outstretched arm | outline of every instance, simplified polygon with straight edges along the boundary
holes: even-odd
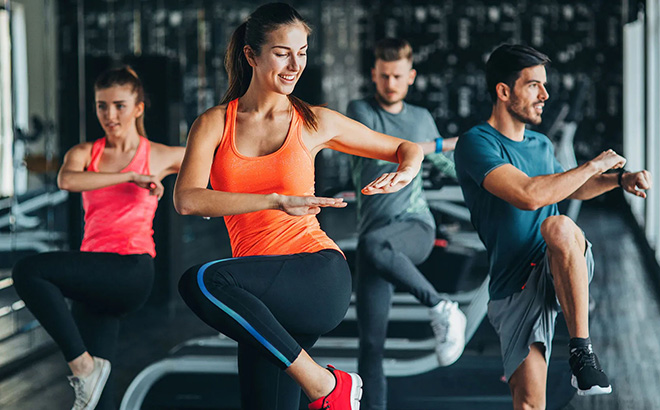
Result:
[[[158,176],[161,180],[169,175],[178,173],[181,167],[181,166],[185,152],[185,147],[175,146],[169,146],[162,144],[152,143],[152,151],[155,155],[154,158],[156,162],[156,167],[152,167],[152,172]]]
[[[604,174],[596,175],[591,178],[581,187],[568,198],[574,199],[587,200],[598,196],[613,189],[619,187],[619,176],[617,172],[613,174]],[[629,173],[627,172],[621,175],[621,187],[626,191],[642,198],[646,198],[645,190],[651,189],[652,183],[652,178],[650,173],[643,169],[642,171]]]
[[[178,213],[185,215],[195,215],[209,217],[216,217],[253,212],[270,209],[278,209],[293,215],[300,215],[317,214],[324,206],[341,207],[347,206],[342,199],[331,198],[286,196],[275,193],[264,195],[260,194],[238,193],[211,190],[207,189],[214,153],[220,142],[224,127],[224,109],[216,107],[201,115],[192,126],[189,135],[184,157],[174,190],[174,204]]]
[[[547,175],[530,177],[520,170],[509,164],[502,165],[490,172],[483,180],[483,187],[494,195],[510,203],[519,209],[528,210],[533,210],[556,203],[573,195],[595,176],[599,176],[607,170],[621,168],[625,163],[625,159],[611,150],[602,153],[597,157],[580,166],[565,172]]]
[[[350,119],[332,110],[316,107],[315,111],[319,119],[319,132],[308,135],[313,147],[310,151],[314,154],[324,148],[330,148],[342,152],[354,155],[384,160],[400,164],[396,172],[384,174],[363,188],[362,192],[369,195],[374,194],[395,192],[406,186],[419,172],[423,158],[422,148],[417,144],[377,132],[356,121]]]
[[[431,154],[438,152],[438,140],[430,140],[432,141],[420,142],[419,144],[422,148],[425,156]],[[452,137],[450,138],[441,138],[441,151],[443,152],[454,151],[455,147],[459,137]]]

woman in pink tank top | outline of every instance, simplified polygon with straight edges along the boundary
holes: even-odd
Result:
[[[103,138],[74,146],[66,154],[58,176],[58,186],[65,191],[82,192],[85,221],[84,238],[79,252],[54,252],[35,255],[19,261],[13,269],[14,286],[28,308],[59,346],[73,374],[69,379],[76,396],[73,409],[116,409],[109,375],[116,348],[120,317],[142,305],[150,293],[154,275],[153,260],[155,254],[152,225],[158,201],[163,194],[162,178],[179,170],[184,151],[183,147],[171,147],[149,141],[144,130],[144,91],[140,80],[132,69],[125,67],[106,71],[95,82],[96,115],[106,134]],[[71,312],[67,306],[65,297],[72,300]]]
[[[416,144],[372,131],[363,125],[329,109],[311,106],[290,95],[306,65],[309,27],[293,8],[283,3],[271,3],[260,7],[233,33],[224,62],[229,75],[229,88],[221,104],[202,114],[191,127],[184,159],[174,192],[175,208],[182,214],[225,218],[235,258],[213,261],[189,269],[179,281],[179,290],[186,303],[206,323],[237,341],[242,408],[253,410],[298,410],[301,387],[310,401],[309,409],[358,410],[361,393],[361,378],[356,374],[318,366],[306,352],[319,336],[331,330],[343,319],[350,301],[351,275],[343,255],[319,227],[315,216],[324,207],[345,207],[342,199],[314,197],[314,158],[321,149],[328,148],[351,154],[391,161],[399,164],[397,171],[383,175],[362,189],[364,194],[384,194],[397,191],[407,185],[419,171],[423,157],[422,149]],[[213,189],[206,189],[210,178]]]

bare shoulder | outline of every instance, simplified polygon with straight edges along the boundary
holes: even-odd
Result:
[[[68,150],[64,157],[64,161],[62,165],[62,169],[82,170],[86,168],[91,162],[93,142],[84,142],[74,146]]]
[[[319,120],[320,124],[322,122],[332,121],[337,119],[340,117],[344,117],[339,113],[331,109],[325,107],[317,106],[313,106],[312,109],[313,112]]]
[[[328,108],[322,107],[317,107],[312,107],[312,109],[318,120],[318,125],[319,133],[323,134],[326,133],[332,133],[348,119],[338,112]]]
[[[93,142],[85,142],[76,145],[69,149],[66,154],[67,157],[83,158],[83,157],[87,156],[91,157]]]
[[[225,121],[227,107],[226,103],[222,105],[214,106],[203,113],[194,121],[193,127],[196,125],[203,128],[207,129],[223,129]]]

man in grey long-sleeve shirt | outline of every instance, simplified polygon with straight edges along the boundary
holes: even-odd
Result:
[[[433,286],[416,267],[429,257],[435,243],[435,224],[422,190],[421,172],[408,186],[395,194],[387,195],[357,195],[359,241],[357,255],[357,303],[358,325],[360,335],[359,372],[364,381],[364,395],[361,406],[367,410],[386,410],[386,381],[382,364],[389,312],[394,286],[410,293],[430,309],[431,322],[436,339],[436,351],[440,365],[446,366],[455,362],[463,353],[466,319],[456,303],[443,299]],[[348,106],[347,115],[376,131],[419,143],[427,154],[436,153],[435,163],[447,174],[455,176],[454,164],[440,152],[454,148],[457,138],[442,139],[428,110],[403,102],[409,87],[414,81],[416,73],[412,66],[412,47],[403,39],[383,39],[376,47],[372,78],[377,90],[375,97],[352,101]],[[396,163],[353,156],[352,161],[353,181],[356,187],[361,187],[383,174],[396,171]]]

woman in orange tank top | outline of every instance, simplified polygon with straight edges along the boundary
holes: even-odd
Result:
[[[233,34],[225,59],[230,85],[222,103],[201,115],[191,127],[184,159],[174,192],[175,207],[180,214],[225,218],[232,245],[233,258],[211,262],[190,268],[179,281],[180,293],[190,308],[210,326],[239,342],[238,357],[242,407],[248,410],[298,410],[301,387],[311,402],[309,409],[358,410],[362,383],[358,375],[318,366],[306,352],[320,335],[330,331],[343,319],[349,304],[351,289],[349,270],[342,253],[320,228],[315,216],[324,207],[345,207],[342,199],[314,197],[314,157],[323,148],[400,163],[397,171],[382,176],[362,189],[364,194],[383,194],[395,192],[407,185],[419,171],[423,157],[422,149],[416,144],[378,133],[329,109],[311,106],[290,95],[306,64],[308,26],[294,8],[282,3],[273,3],[259,7]],[[213,189],[207,189],[209,179]]]
[[[110,366],[115,354],[120,317],[142,305],[150,293],[154,275],[153,260],[155,253],[152,224],[158,201],[163,194],[162,178],[179,170],[184,151],[183,147],[170,147],[146,140],[143,121],[144,93],[141,81],[129,66],[104,72],[95,83],[96,115],[106,134],[104,138],[74,146],[66,154],[58,176],[58,186],[64,190],[82,193],[85,216],[85,230],[80,252],[52,252],[35,255],[19,261],[13,269],[14,286],[26,305],[59,346],[73,374],[69,379],[76,396],[73,409],[116,409],[111,383]],[[65,296],[73,301],[70,313]]]

